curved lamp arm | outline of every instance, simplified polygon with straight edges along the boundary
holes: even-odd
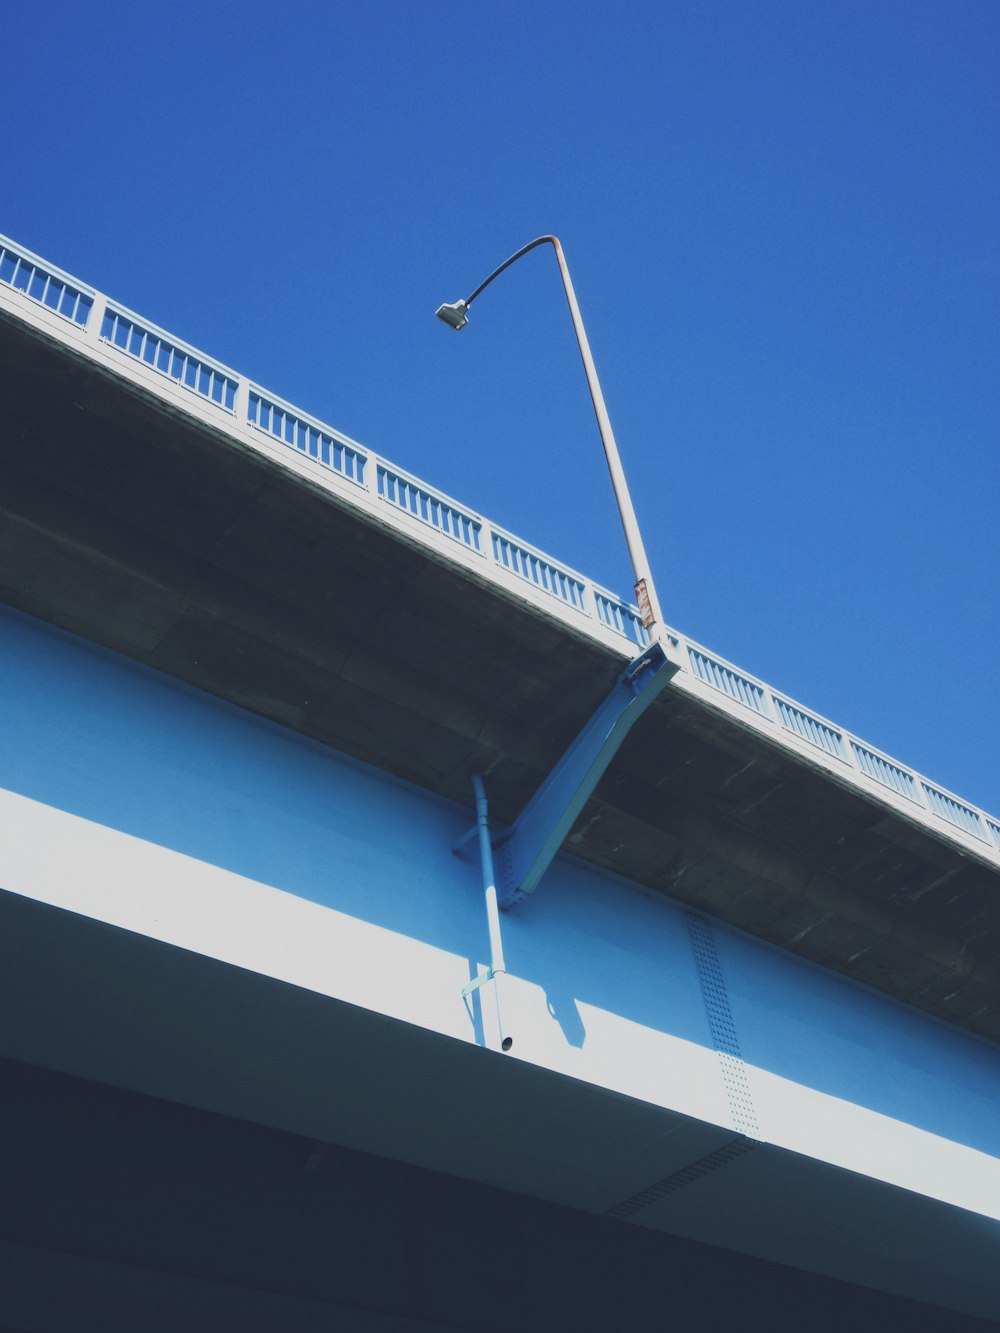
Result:
[[[556,236],[544,234],[514,253],[496,269],[463,301],[441,306],[435,313],[457,331],[468,323],[468,310],[472,303],[496,277],[529,251],[545,243],[552,244],[556,255],[601,436],[635,577],[635,592],[643,623],[647,629],[660,629],[663,621],[649,564],[584,326],[561,244]]]

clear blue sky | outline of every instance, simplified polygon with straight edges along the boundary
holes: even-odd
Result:
[[[540,232],[557,232],[566,249],[669,623],[973,801],[1000,814],[998,611],[1000,437],[1000,6],[993,0],[696,0],[611,6],[586,0],[273,3],[71,4],[37,0],[5,11],[0,230],[602,582],[625,592],[629,567],[554,261],[548,248],[535,252],[490,289],[459,336],[432,318],[438,303],[465,295],[505,256]]]

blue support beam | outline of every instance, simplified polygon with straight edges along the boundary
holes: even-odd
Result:
[[[501,908],[508,908],[533,891],[569,833],[580,812],[632,727],[678,670],[658,641],[652,642],[620,675],[613,689],[586,724],[505,835],[495,845]]]

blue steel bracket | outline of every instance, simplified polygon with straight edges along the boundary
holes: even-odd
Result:
[[[491,968],[480,974],[469,982],[463,987],[461,992],[463,999],[467,998],[481,986],[486,983],[495,979],[498,974],[498,972]]]
[[[677,672],[679,666],[670,660],[661,644],[654,640],[620,675],[615,686],[588,721],[505,835],[496,844],[500,907],[507,910],[534,890],[541,878],[568,835],[584,805],[635,723]]]

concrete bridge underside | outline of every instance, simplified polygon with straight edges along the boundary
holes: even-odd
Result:
[[[0,1162],[5,1184],[0,1199],[0,1288],[5,1327],[20,1333],[62,1333],[67,1329],[120,1333],[223,1333],[459,1333],[464,1329],[547,1333],[568,1328],[588,1333],[640,1328],[717,1329],[733,1325],[841,1333],[843,1329],[905,1329],[909,1333],[971,1333],[993,1326],[960,1314],[614,1221],[278,1130],[10,1061],[0,1061]]]
[[[418,530],[270,453],[0,310],[0,601],[0,780],[0,1321],[20,1330],[288,1329],[289,1333],[720,1327],[737,1319],[774,1328],[960,1330],[1000,1317],[997,1123],[1000,943],[997,867],[965,846],[690,692],[668,685],[627,739],[533,897],[503,918],[510,973],[463,999],[463,986],[486,969],[479,864],[450,853],[468,826],[471,774],[483,772],[496,824],[512,820],[613,685],[630,650],[430,547]],[[500,993],[515,1051],[502,1056],[493,1001]]]
[[[9,319],[0,317],[0,388],[5,446],[0,461],[0,597],[11,604],[451,799],[468,803],[470,773],[485,772],[498,820],[511,820],[609,689],[623,656],[433,555],[304,479]],[[717,711],[669,687],[628,740],[571,833],[569,850],[596,864],[993,1040],[1000,1038],[1000,901],[996,869]]]
[[[1000,1310],[994,1275],[995,1222],[764,1144],[731,1159],[732,1131],[691,1120],[225,963],[0,891],[0,1171],[0,1311],[22,1333],[61,1333],[66,1326],[116,1333],[233,1328],[304,1333],[456,1333],[461,1330],[718,1328],[735,1319],[782,1330],[905,1329],[910,1333],[958,1333],[988,1326],[962,1310]],[[649,1180],[691,1160],[706,1165],[630,1223],[605,1210],[641,1172]],[[784,1264],[751,1257],[761,1251],[784,1254]]]

